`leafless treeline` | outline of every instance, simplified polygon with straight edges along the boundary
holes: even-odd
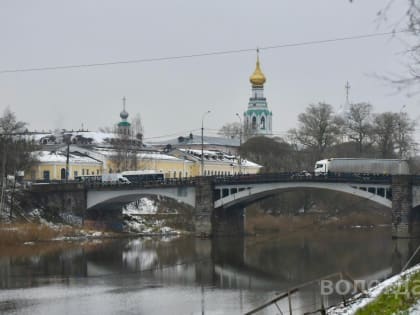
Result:
[[[267,172],[298,170],[306,169],[311,170],[315,161],[323,158],[336,157],[361,157],[384,158],[411,158],[417,154],[417,145],[415,141],[416,123],[402,108],[397,112],[391,112],[373,113],[373,106],[367,103],[361,103],[351,104],[344,114],[339,115],[335,113],[331,105],[323,103],[309,105],[304,112],[298,115],[297,127],[288,131],[286,136],[280,137],[273,136],[272,138],[252,137],[243,145],[240,151],[243,156],[263,165]]]

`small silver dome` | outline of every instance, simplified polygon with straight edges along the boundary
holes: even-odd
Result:
[[[128,118],[129,115],[128,112],[127,112],[124,110],[120,112],[120,115],[121,119],[125,119],[124,120]]]

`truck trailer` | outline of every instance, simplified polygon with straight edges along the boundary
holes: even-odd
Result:
[[[359,158],[331,158],[318,161],[315,164],[314,172],[316,176],[324,175],[323,176],[333,173],[338,174],[338,173],[376,175],[410,175],[409,165],[407,160],[393,159],[381,159]]]

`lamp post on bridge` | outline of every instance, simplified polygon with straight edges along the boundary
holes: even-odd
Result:
[[[242,120],[239,114],[240,113],[236,113],[236,115],[239,119],[240,123],[240,140],[238,153],[239,155],[239,175],[243,174],[242,173],[242,161],[240,153],[240,151],[242,143],[242,130],[243,126],[242,124]]]
[[[204,176],[204,119],[207,114],[211,113],[211,111],[209,110],[202,115],[201,133],[201,176]]]

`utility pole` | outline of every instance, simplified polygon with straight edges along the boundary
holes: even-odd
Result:
[[[66,160],[66,171],[65,178],[67,184],[69,177],[69,157],[70,143],[71,142],[67,141],[67,145]]]
[[[4,212],[3,211],[5,200],[6,172],[6,164],[7,154],[6,156],[7,148],[7,135],[5,138],[4,136],[2,140],[3,146],[2,166],[1,175],[1,187],[0,206],[0,213]]]
[[[240,122],[240,142],[238,151],[239,157],[239,175],[243,174],[242,173],[242,161],[240,151],[242,144],[242,130],[243,126],[242,124],[242,120],[239,114],[240,113],[236,113],[236,116],[239,118]]]
[[[201,133],[201,176],[204,176],[204,120],[205,116],[211,112],[209,109],[208,111],[203,114],[202,116]]]
[[[65,182],[67,183],[69,179],[69,173],[70,171],[69,166],[70,148],[71,138],[71,134],[63,134],[63,139],[66,144],[67,144],[66,157],[66,165],[65,178]]]

